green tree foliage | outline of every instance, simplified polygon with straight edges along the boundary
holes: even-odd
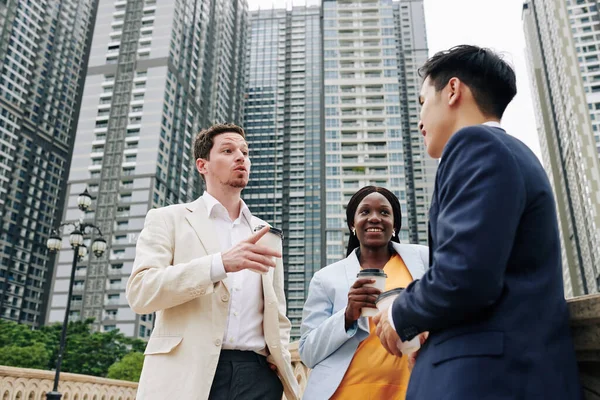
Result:
[[[113,379],[126,380],[128,381],[139,382],[144,359],[143,353],[139,352],[130,352],[121,359],[109,367],[108,373],[107,377]]]
[[[109,368],[114,364],[118,364],[130,353],[143,353],[145,346],[145,342],[139,339],[127,338],[117,330],[106,332],[93,332],[92,327],[93,319],[69,323],[67,331],[67,342],[61,370],[67,372],[104,377],[108,376]],[[33,330],[28,326],[0,320],[0,365],[51,370],[55,368],[62,326],[59,323]],[[129,365],[135,366],[134,360],[139,362],[135,355],[121,366],[115,368],[124,379],[133,380],[126,377],[139,377],[137,370],[127,371],[125,367]]]
[[[50,358],[50,354],[43,344],[38,342],[31,345],[22,347],[13,345],[1,347],[0,350],[0,365],[38,369],[46,369]]]

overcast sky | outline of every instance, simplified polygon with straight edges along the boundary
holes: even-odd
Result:
[[[522,25],[522,0],[425,0],[425,12],[429,50],[431,55],[438,51],[460,44],[473,44],[490,48],[503,54],[516,70],[518,91],[517,95],[506,111],[502,123],[505,129],[528,145],[540,157],[540,149],[538,140],[525,59],[525,42]],[[250,9],[292,6],[292,0],[249,0]],[[314,0],[294,0],[293,5],[304,5],[321,4]]]

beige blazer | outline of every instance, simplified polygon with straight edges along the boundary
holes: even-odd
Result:
[[[145,351],[145,358],[136,399],[148,400],[183,399],[203,400],[208,398],[219,357],[227,319],[230,294],[226,279],[216,284],[211,282],[210,273],[213,254],[219,253],[220,249],[213,222],[207,217],[207,210],[204,201],[200,198],[191,203],[175,205],[149,211],[146,217],[145,225],[138,239],[133,270],[127,284],[126,296],[131,307],[137,314],[148,314],[156,312],[155,326]],[[269,361],[276,366],[288,400],[297,399],[298,387],[292,369],[289,349],[290,323],[286,315],[283,262],[278,258],[276,267],[262,277],[264,297],[264,332]],[[250,221],[253,228],[266,222],[254,217]]]

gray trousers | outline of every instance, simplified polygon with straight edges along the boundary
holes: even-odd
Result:
[[[281,382],[275,372],[270,369],[265,357],[256,353],[249,351],[227,350],[222,350],[209,396],[209,400],[281,400],[283,393],[283,387]]]

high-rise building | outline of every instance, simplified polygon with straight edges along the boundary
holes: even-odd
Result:
[[[599,15],[596,1],[528,0],[523,5],[523,21],[526,40],[529,74],[544,165],[550,178],[556,199],[561,234],[565,291],[568,297],[598,292],[600,288],[600,171],[598,157],[600,122],[600,34],[598,30]]]
[[[298,337],[302,309],[310,281],[315,270],[344,257],[348,237],[345,222],[345,207],[349,199],[360,187],[370,184],[388,187],[400,197],[404,218],[401,236],[405,242],[427,243],[427,212],[435,178],[437,163],[426,156],[422,136],[417,128],[419,118],[418,99],[420,80],[417,69],[428,57],[422,1],[351,1],[325,1],[322,6],[252,11],[246,71],[247,81],[244,122],[250,144],[252,161],[252,177],[243,197],[255,214],[285,230],[284,257],[286,269],[286,290],[293,337]]]
[[[324,160],[322,128],[322,62],[320,17],[322,8],[318,7],[294,7],[290,10],[278,9],[255,11],[250,14],[250,28],[246,67],[247,83],[244,118],[252,163],[251,179],[242,196],[254,214],[283,229],[285,236],[283,252],[284,258],[288,315],[292,323],[292,338],[298,338],[305,296],[312,274],[324,265],[324,244],[321,228],[324,222],[323,204]]]
[[[62,321],[67,300],[71,302],[72,318],[95,318],[96,328],[106,331],[117,328],[128,336],[149,337],[152,326],[152,315],[136,316],[129,307],[125,295],[125,285],[132,269],[136,241],[149,208],[191,201],[201,195],[201,185],[192,154],[193,138],[198,131],[216,122],[240,123],[244,77],[242,69],[247,27],[247,4],[245,0],[183,0],[170,2],[151,0],[99,0],[97,15],[67,191],[68,203],[63,220],[72,221],[80,217],[76,204],[76,195],[87,187],[95,198],[94,209],[84,215],[84,219],[100,227],[109,247],[107,254],[100,259],[90,256],[78,263],[72,298],[66,299],[72,255],[62,251],[58,257],[47,321]]]
[[[61,219],[67,176],[78,118],[82,84],[84,79],[97,0],[55,0],[21,1],[8,0],[0,4],[0,262],[0,317],[36,327],[43,323],[53,263],[45,244],[54,224]]]
[[[403,242],[427,243],[427,211],[433,189],[437,163],[426,156],[421,135],[418,131],[418,94],[421,87],[417,69],[427,57],[427,49],[423,5],[423,1],[405,0],[394,2],[390,0],[345,1],[325,0],[323,4],[324,42],[324,93],[326,160],[326,247],[327,264],[344,258],[348,234],[345,219],[345,207],[352,195],[361,187],[368,185],[383,186],[393,191],[399,198],[403,216],[400,238]]]
[[[402,119],[402,130],[406,179],[407,214],[403,215],[408,226],[410,243],[428,244],[428,214],[430,201],[434,186],[438,162],[427,155],[423,137],[418,128],[420,106],[418,102],[422,80],[418,73],[418,69],[426,62],[429,57],[428,52],[423,1],[394,1],[394,20],[398,44],[397,48],[398,66],[398,78],[401,98],[400,103]]]

